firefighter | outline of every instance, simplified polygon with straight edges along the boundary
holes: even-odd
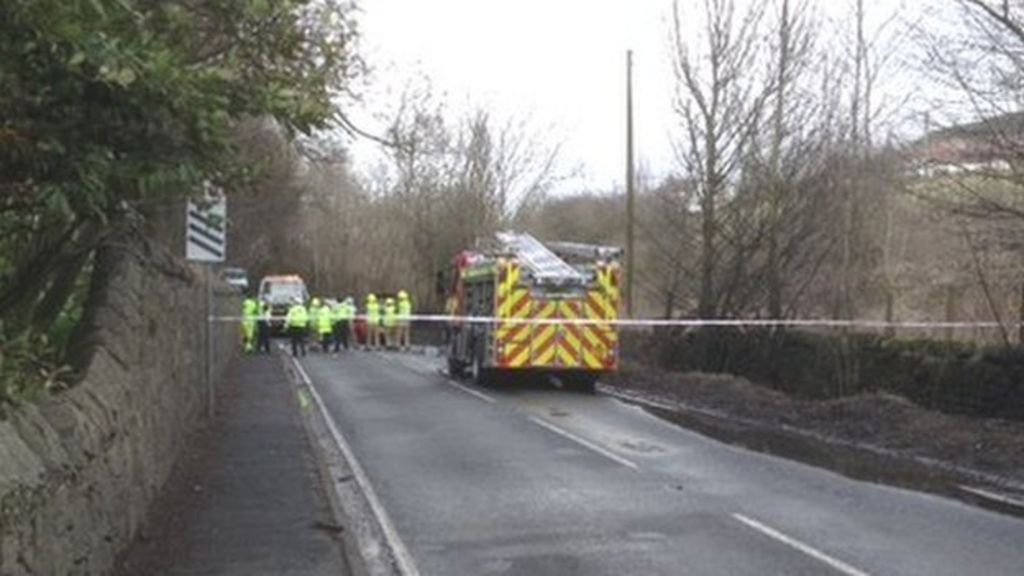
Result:
[[[380,306],[375,294],[371,293],[366,296],[366,308],[365,312],[366,318],[365,327],[366,325],[365,344],[364,349],[371,350],[376,349],[378,345],[378,340],[380,317]]]
[[[309,328],[310,319],[308,310],[302,303],[301,298],[296,297],[286,316],[285,322],[291,341],[291,347],[293,356],[306,356],[306,339]]]
[[[449,321],[445,323],[445,343],[448,344],[454,340],[454,336],[458,328],[455,322],[455,317],[458,312],[458,297],[453,293],[447,297],[445,304],[445,314],[449,317]]]
[[[334,330],[333,325],[333,314],[331,306],[325,302],[317,310],[315,321],[317,333],[319,337],[320,346],[322,352],[326,353],[330,352],[330,346]]]
[[[268,301],[265,299],[259,302],[259,308],[257,324],[257,351],[261,353],[271,353],[270,338],[272,310]]]
[[[358,342],[356,326],[356,317],[358,313],[358,308],[353,297],[347,297],[346,301],[348,321],[348,341],[352,347],[356,346]]]
[[[334,352],[338,353],[343,344],[345,350],[349,350],[349,341],[352,320],[354,316],[354,304],[351,297],[347,297],[340,300],[335,306],[333,310],[333,318]]]
[[[383,333],[384,339],[384,345],[385,349],[390,349],[396,342],[397,310],[394,298],[388,297],[385,301],[382,318]]]
[[[308,308],[307,306],[308,318],[307,336],[312,336],[315,341],[318,330],[316,323],[319,316],[319,311],[321,304],[319,297],[313,297],[310,301]]]
[[[313,297],[308,308],[308,312],[310,316],[310,327],[311,331],[316,331],[315,323],[318,316],[321,305],[321,301],[319,297]]]
[[[397,334],[397,346],[402,350],[408,351],[410,348],[410,334],[411,326],[412,306],[410,298],[406,291],[402,290],[398,292],[397,313],[398,319]]]
[[[258,313],[258,302],[250,296],[243,301],[242,320],[241,322],[243,345],[245,353],[252,353],[254,349],[256,324]]]

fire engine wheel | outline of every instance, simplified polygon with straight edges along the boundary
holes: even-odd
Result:
[[[456,358],[451,356],[447,358],[449,376],[453,378],[464,378],[466,374],[466,368],[464,363]]]
[[[475,385],[482,386],[486,386],[490,384],[491,380],[490,370],[484,367],[483,364],[482,354],[474,354],[473,360],[470,366],[469,375],[470,379]]]

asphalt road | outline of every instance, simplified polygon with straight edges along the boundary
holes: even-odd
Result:
[[[553,575],[691,574],[1008,575],[1024,575],[1024,522],[940,497],[856,481],[805,465],[732,447],[658,420],[639,409],[607,397],[579,395],[549,387],[479,389],[452,382],[438,372],[439,363],[426,357],[354,352],[335,357],[310,355],[302,363],[362,466],[421,574],[446,576],[498,574]]]

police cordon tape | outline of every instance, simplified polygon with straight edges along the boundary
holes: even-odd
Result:
[[[1002,324],[991,321],[955,322],[939,321],[892,321],[861,319],[842,320],[826,319],[669,319],[643,318],[634,319],[552,318],[510,318],[483,316],[414,315],[406,317],[398,317],[395,321],[419,323],[494,324],[571,325],[629,327],[742,327],[761,328],[792,327],[814,328],[921,329],[948,329],[1009,328],[1024,324],[1024,322]],[[229,323],[244,321],[243,316],[212,316],[208,321]],[[286,316],[273,316],[254,319],[258,321],[285,322]],[[367,315],[356,315],[353,320],[368,321]]]

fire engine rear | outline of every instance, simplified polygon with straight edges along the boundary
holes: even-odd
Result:
[[[481,383],[489,382],[496,374],[537,373],[556,377],[568,388],[591,391],[600,374],[615,370],[618,364],[618,335],[615,326],[609,322],[618,319],[621,248],[564,242],[544,243],[527,234],[505,232],[478,243],[476,250],[464,251],[455,257],[448,293],[448,312],[457,318],[449,326],[448,361],[450,374],[469,377]]]

